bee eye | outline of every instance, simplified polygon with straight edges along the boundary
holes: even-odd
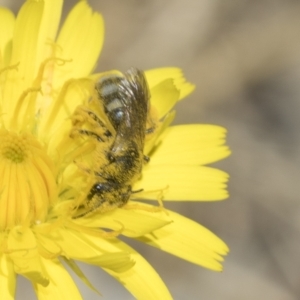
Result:
[[[123,111],[119,109],[120,110],[116,110],[114,118],[116,123],[120,123],[122,120],[124,116],[124,112]]]

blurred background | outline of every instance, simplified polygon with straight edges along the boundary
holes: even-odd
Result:
[[[134,245],[154,267],[166,283],[175,299],[229,300],[240,299],[246,300],[250,299],[295,300],[300,299],[300,241],[299,237],[300,223],[299,181],[300,173],[300,116],[300,1],[294,0],[149,0],[89,0],[92,7],[103,14],[106,24],[106,35],[105,44],[97,70],[119,69],[124,71],[131,66],[146,69],[165,66],[177,66],[183,69],[188,80],[196,84],[197,89],[187,100],[178,104],[176,123],[203,123],[218,124],[228,129],[228,143],[233,151],[233,156],[215,165],[230,174],[230,198],[225,201],[211,203],[165,204],[169,208],[175,210],[207,227],[223,239],[229,246],[231,251],[225,262],[223,273],[215,273],[140,244]],[[86,274],[102,294],[101,298],[78,281],[85,299],[134,299],[125,289],[99,269],[80,264]],[[18,289],[18,299],[35,299],[29,283],[22,279]],[[23,1],[11,0],[0,0],[0,4],[7,6],[16,12]],[[63,16],[78,1],[66,0]]]

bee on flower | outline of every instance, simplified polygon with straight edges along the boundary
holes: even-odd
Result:
[[[97,167],[89,171],[96,175],[96,181],[92,186],[84,201],[83,206],[85,205],[89,208],[75,217],[79,217],[97,210],[104,212],[125,205],[133,192],[132,185],[140,177],[144,160],[149,162],[149,158],[143,154],[146,133],[147,119],[150,118],[150,97],[146,80],[142,71],[132,68],[126,72],[123,76],[117,75],[112,75],[102,78],[96,85],[99,98],[94,101],[103,101],[104,110],[111,124],[116,131],[114,136],[108,129],[105,129],[104,139],[93,128],[89,130],[79,128],[75,128],[75,132],[90,137],[96,138],[97,142],[95,149],[96,152],[103,151],[103,147],[99,147],[98,143],[105,143],[105,137],[109,136],[113,140],[105,150],[106,162],[100,161]],[[96,123],[96,129],[101,128],[106,128],[105,124],[95,113],[84,108],[78,110],[79,118],[82,113],[91,124]]]

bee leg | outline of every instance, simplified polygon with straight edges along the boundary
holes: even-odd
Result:
[[[93,131],[84,129],[74,128],[73,128],[70,134],[71,139],[72,138],[77,135],[83,135],[94,138],[98,141],[101,142],[106,142],[107,138],[104,138],[102,137],[98,134]]]
[[[107,137],[111,137],[112,135],[110,131],[107,128],[104,122],[93,112],[87,109],[83,106],[78,106],[76,109],[72,118],[72,123],[75,128],[77,127],[81,127],[84,123],[86,123],[90,125],[94,128],[102,129],[103,135]]]
[[[164,192],[168,189],[168,185],[167,187],[157,190],[147,191],[145,192],[144,189],[134,190],[133,189],[132,194],[138,193],[142,192],[142,194],[143,195],[143,191],[145,193],[147,194],[152,193],[150,194],[155,193],[156,195],[156,199],[158,203],[158,206],[156,207],[147,207],[143,206],[138,203],[133,204],[133,203],[128,204],[126,207],[126,209],[139,209],[147,211],[155,212],[160,211],[166,211],[167,214],[167,212],[164,207],[163,202]],[[143,196],[142,196],[140,197],[143,198]]]
[[[75,161],[73,161],[76,166],[77,166],[80,171],[81,171],[86,175],[91,175],[93,173],[91,169],[87,168],[89,167],[83,163],[79,161],[73,160]]]
[[[157,200],[159,204],[157,207],[151,206],[145,206],[138,202],[134,202],[133,200],[131,203],[126,205],[124,208],[127,209],[137,209],[146,211],[150,212],[154,212],[165,211],[165,209],[163,205],[163,191],[165,190],[158,190],[156,191],[151,191],[151,193],[154,192],[159,192],[157,195]],[[144,189],[142,187],[141,189],[135,190],[131,190],[131,194],[136,194],[144,191]],[[134,196],[132,200],[136,199]],[[167,211],[166,212],[167,214]]]
[[[132,191],[132,194],[141,192],[145,189],[140,189],[138,190]]]
[[[94,113],[91,111],[86,111],[86,113],[87,113],[89,117],[88,119],[90,122],[90,123],[92,126],[96,124],[93,124],[92,124],[91,120],[92,120],[98,125],[104,130],[104,135],[107,137],[111,137],[112,135],[112,134],[107,128],[103,121]]]

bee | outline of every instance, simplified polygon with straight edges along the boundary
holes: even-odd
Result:
[[[135,68],[131,68],[122,75],[116,74],[104,77],[97,82],[95,87],[98,95],[99,104],[104,108],[104,112],[115,131],[114,140],[106,151],[106,156],[107,162],[102,165],[100,169],[95,171],[96,181],[91,188],[85,199],[85,210],[79,217],[87,214],[95,210],[106,211],[125,205],[128,201],[132,193],[137,192],[132,190],[132,185],[141,175],[143,164],[150,159],[143,153],[147,128],[147,119],[149,118],[150,100],[150,94],[146,80],[143,72]],[[92,135],[88,132],[87,135]]]

